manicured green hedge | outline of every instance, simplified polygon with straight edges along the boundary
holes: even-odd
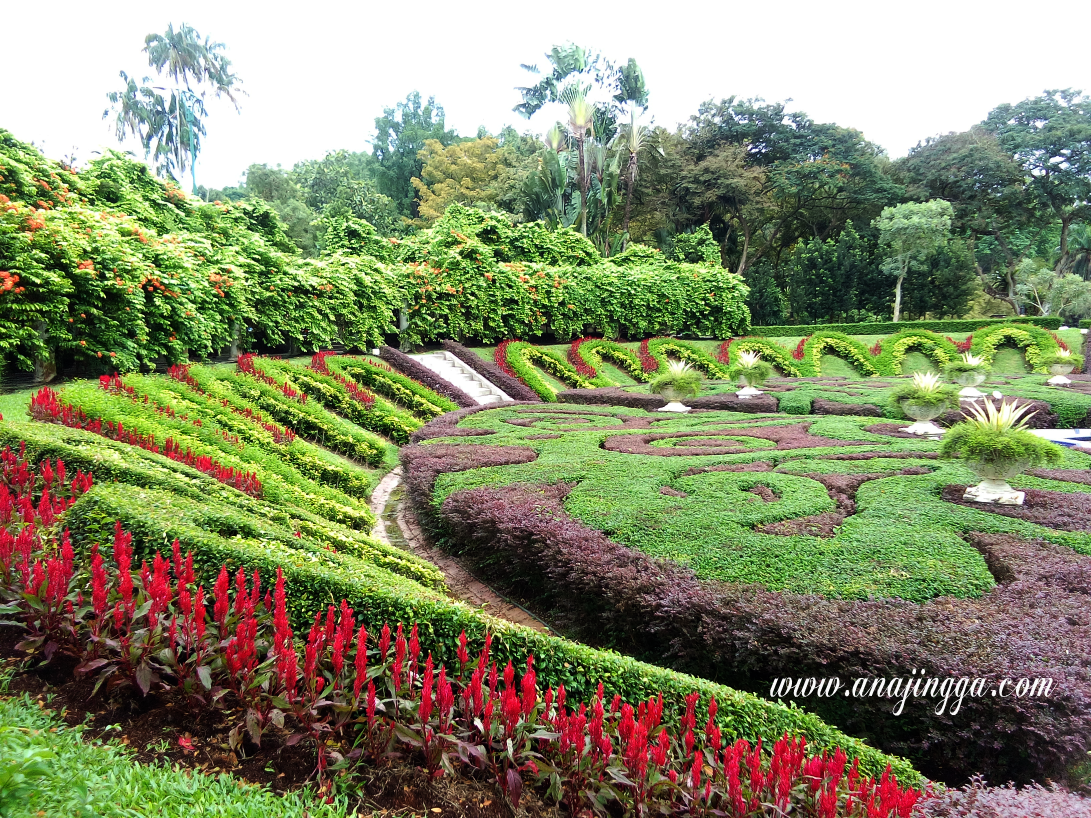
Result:
[[[381,462],[388,462],[390,458],[390,445],[373,433],[339,417],[326,409],[318,402],[301,403],[288,397],[273,387],[239,372],[224,367],[208,368],[193,366],[190,371],[205,389],[213,393],[219,383],[221,390],[241,397],[309,440],[347,457],[364,462],[372,462],[378,456]]]
[[[539,367],[553,377],[574,388],[587,388],[592,386],[592,382],[586,379],[569,363],[551,350],[521,341],[512,341],[501,344],[497,349],[498,363],[505,363],[521,381],[536,392],[543,401],[556,402],[557,391],[534,369]]]
[[[337,489],[311,481],[279,457],[266,452],[257,446],[226,440],[222,432],[213,424],[198,426],[189,421],[158,414],[140,401],[134,402],[127,397],[102,391],[97,382],[77,381],[65,386],[60,399],[81,409],[90,417],[123,424],[125,428],[143,435],[152,435],[161,447],[169,437],[196,454],[209,456],[225,465],[245,472],[253,471],[261,482],[263,495],[270,502],[283,506],[301,506],[310,508],[324,517],[364,530],[370,530],[375,518],[366,504]]]
[[[926,321],[848,323],[844,324],[783,325],[777,326],[756,326],[751,328],[751,334],[768,337],[795,337],[804,336],[824,330],[839,332],[849,335],[882,335],[914,329],[921,329],[941,333],[951,333],[974,332],[986,326],[1009,323],[1026,323],[1052,330],[1059,329],[1063,322],[1058,316],[1013,316],[1008,318],[994,319],[958,319]]]
[[[721,346],[718,360],[722,365],[727,366],[734,364],[737,353],[745,351],[760,353],[763,360],[774,366],[782,375],[790,377],[802,377],[804,373],[802,363],[794,359],[789,351],[780,345],[760,337],[747,336],[742,338],[726,340]]]
[[[378,364],[366,358],[339,355],[327,357],[326,363],[332,371],[349,377],[369,389],[405,407],[418,417],[427,420],[460,408],[454,402],[401,373],[391,369],[385,364]]]
[[[646,382],[651,378],[643,369],[639,356],[631,350],[615,342],[603,339],[583,338],[573,342],[568,353],[569,360],[585,378],[590,376],[592,384],[597,387],[605,387],[618,385],[601,370],[605,360],[617,366],[636,382]]]
[[[413,432],[423,423],[408,411],[377,396],[370,408],[351,396],[341,383],[335,378],[294,363],[276,361],[270,368],[289,374],[308,396],[330,410],[364,429],[383,435],[398,444],[406,443]],[[348,375],[341,373],[342,377],[355,383]]]

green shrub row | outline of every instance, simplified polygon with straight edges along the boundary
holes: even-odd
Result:
[[[211,519],[221,520],[212,531],[229,539],[243,531],[258,531],[287,547],[305,541],[313,551],[320,546],[329,546],[344,554],[370,561],[380,560],[385,568],[434,588],[443,588],[442,575],[427,562],[376,540],[368,535],[322,517],[303,506],[281,506],[243,494],[190,467],[154,453],[79,430],[41,423],[12,422],[5,420],[0,426],[0,448],[26,446],[27,457],[36,463],[44,459],[62,459],[70,471],[78,469],[94,474],[99,487],[117,484],[122,487],[135,487],[178,498],[178,503],[189,502],[206,509]],[[293,536],[296,530],[304,536],[302,540]],[[169,538],[156,547],[169,546]]]
[[[321,403],[324,407],[357,425],[372,432],[382,435],[400,445],[408,442],[413,431],[420,427],[421,421],[409,412],[377,396],[370,407],[353,398],[337,379],[291,362],[275,361],[269,368],[291,375],[294,382],[298,384],[309,397]],[[349,376],[342,374],[346,379],[355,383]],[[396,464],[396,454],[393,459]]]
[[[604,339],[583,338],[573,342],[567,356],[585,378],[589,374],[586,370],[579,369],[581,364],[596,372],[590,383],[597,387],[606,387],[619,385],[602,370],[604,361],[609,361],[623,371],[636,382],[647,382],[650,376],[644,372],[639,356],[631,350],[618,343]]]
[[[455,411],[460,407],[452,401],[420,383],[401,373],[363,357],[337,355],[326,358],[326,363],[332,371],[350,378],[374,392],[388,398],[405,407],[422,419],[428,420],[450,411]]]
[[[586,379],[568,362],[552,351],[523,341],[509,341],[497,348],[497,354],[511,370],[517,378],[539,395],[543,401],[556,402],[557,391],[534,369],[539,367],[553,377],[573,388],[588,388],[592,386],[592,382]]]
[[[173,379],[143,377],[138,380],[129,375],[125,382],[138,390],[138,395],[145,395],[161,405],[170,406],[179,414],[185,413],[211,423],[248,444],[256,446],[271,455],[281,458],[307,478],[339,490],[353,497],[368,498],[381,477],[381,472],[361,466],[337,456],[298,436],[291,442],[277,442],[272,434],[252,415],[248,416],[242,411],[231,411],[235,407],[230,401],[226,407],[223,402]],[[371,460],[377,465],[383,462],[376,457]],[[253,408],[253,412],[260,416],[260,410]]]
[[[927,321],[887,322],[874,322],[831,324],[762,326],[751,327],[751,334],[768,337],[799,337],[826,330],[838,332],[848,335],[883,335],[910,330],[927,330],[939,333],[951,333],[974,332],[987,326],[1008,323],[1029,324],[1056,331],[1063,325],[1061,318],[1054,316],[1013,316],[999,319],[958,319]]]
[[[198,380],[202,387],[210,391],[218,388],[224,393],[233,393],[254,405],[277,421],[309,440],[348,458],[367,463],[387,463],[391,458],[390,444],[377,435],[341,418],[314,402],[301,403],[288,397],[273,387],[239,372],[224,367],[210,368],[193,366],[190,371]],[[268,362],[263,359],[263,367]]]
[[[121,424],[127,429],[142,435],[152,435],[161,447],[168,438],[172,438],[183,448],[190,448],[195,454],[210,456],[224,465],[246,472],[253,471],[261,482],[263,496],[273,503],[282,506],[302,505],[312,509],[325,518],[368,531],[374,523],[374,516],[367,505],[368,492],[362,490],[363,502],[335,488],[318,483],[304,476],[278,456],[263,451],[260,447],[230,438],[214,424],[196,426],[192,421],[156,413],[149,405],[131,401],[128,397],[103,391],[96,382],[74,381],[61,391],[61,400],[79,408],[90,417]],[[136,383],[138,376],[130,376]]]

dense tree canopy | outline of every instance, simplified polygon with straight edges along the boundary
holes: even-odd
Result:
[[[435,224],[453,203],[505,214],[512,223],[539,222],[551,230],[573,227],[588,238],[602,257],[612,257],[639,242],[692,262],[693,251],[674,255],[701,235],[699,255],[744,276],[751,286],[750,306],[756,323],[835,321],[958,315],[972,310],[1062,313],[1072,321],[1091,313],[1076,281],[1091,281],[1091,100],[1077,90],[1053,90],[1020,102],[1000,104],[980,123],[964,132],[931,136],[896,162],[854,128],[818,122],[784,102],[730,96],[702,103],[688,121],[671,131],[652,119],[649,88],[635,58],[615,62],[592,48],[570,43],[553,47],[540,64],[524,65],[532,82],[516,89],[515,112],[528,119],[542,113],[557,122],[534,120],[545,133],[504,131],[463,136],[447,128],[443,106],[416,90],[377,117],[370,151],[339,150],[287,169],[252,164],[239,187],[201,193],[206,201],[260,198],[272,207],[294,245],[307,255],[368,244],[360,236],[403,237]],[[230,96],[237,82],[221,46],[184,27],[148,37],[149,62],[186,92],[191,85]],[[119,128],[136,128],[162,174],[177,173],[204,135],[202,119],[190,131],[166,99],[144,101],[167,111],[160,118],[139,114],[140,86],[132,84],[118,118]],[[925,249],[899,251],[894,227],[923,221],[888,219],[883,214],[920,214],[946,208],[936,240]]]

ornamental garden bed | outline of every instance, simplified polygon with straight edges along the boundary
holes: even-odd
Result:
[[[917,670],[940,676],[1051,677],[1055,683],[1049,700],[967,698],[957,714],[934,712],[934,703],[920,702],[893,717],[889,700],[800,698],[796,703],[889,751],[907,755],[926,773],[953,782],[983,772],[990,780],[1064,778],[1082,761],[1091,744],[1090,618],[1091,537],[1080,513],[1048,514],[1039,499],[1072,497],[1072,508],[1085,505],[1089,487],[1063,478],[1091,466],[1089,456],[1068,450],[1060,470],[1039,471],[1011,482],[1031,491],[1032,503],[1015,516],[949,501],[950,494],[974,478],[963,466],[936,458],[937,443],[876,433],[873,418],[764,416],[709,411],[673,418],[629,408],[520,405],[452,414],[416,432],[417,445],[402,450],[411,500],[428,526],[502,588],[580,638],[750,690],[768,693],[771,680],[785,676],[896,677]]]

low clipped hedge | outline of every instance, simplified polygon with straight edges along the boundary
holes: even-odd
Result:
[[[1051,330],[1058,330],[1064,324],[1061,318],[1054,316],[1013,316],[999,319],[959,319],[928,321],[884,322],[871,322],[831,324],[755,326],[750,329],[753,335],[768,337],[799,337],[826,330],[839,332],[849,335],[882,335],[912,330],[927,330],[939,333],[975,332],[984,327],[1006,323],[1027,324]]]
[[[568,362],[549,350],[523,341],[505,341],[497,347],[494,354],[497,365],[511,376],[519,380],[536,393],[541,400],[554,403],[557,399],[557,391],[534,370],[536,366],[570,386],[580,388],[588,388],[592,386],[591,381],[584,377]]]
[[[361,357],[336,355],[326,358],[326,363],[332,371],[350,378],[365,387],[401,405],[423,420],[428,420],[447,412],[460,408],[455,402],[413,379],[382,364]]]
[[[1028,364],[1034,372],[1048,373],[1048,366],[1043,364],[1043,359],[1056,353],[1060,346],[1054,334],[1035,326],[1015,326],[1006,324],[991,327],[975,333],[973,339],[970,351],[974,354],[985,358],[985,362],[991,365],[993,358],[998,347],[1006,345],[1015,346],[1023,350]]]
[[[712,356],[695,346],[677,339],[660,337],[649,339],[642,346],[656,365],[653,369],[648,369],[650,363],[646,358],[643,363],[646,372],[655,371],[661,367],[665,367],[672,357],[686,362],[710,378],[719,379],[727,379],[726,368],[722,367]]]
[[[445,380],[439,375],[410,356],[390,346],[381,346],[379,352],[380,358],[417,383],[425,386],[436,394],[446,398],[458,407],[465,408],[477,405],[477,401],[461,389]]]
[[[632,351],[615,342],[604,339],[582,338],[572,342],[568,352],[568,359],[582,376],[591,379],[592,384],[598,387],[617,386],[616,382],[600,370],[604,361],[609,361],[625,372],[636,382],[645,382],[650,379],[648,374],[644,371],[639,356]]]
[[[371,432],[383,435],[398,444],[407,443],[412,433],[423,423],[408,411],[395,406],[378,396],[370,406],[366,406],[351,396],[341,383],[335,378],[295,364],[276,362],[279,366],[291,372],[293,379],[308,396],[332,412]]]
[[[128,430],[144,435],[152,435],[161,447],[169,437],[197,455],[209,456],[226,466],[246,472],[253,471],[261,482],[263,496],[272,503],[285,507],[300,505],[313,509],[323,517],[363,530],[369,530],[375,519],[367,504],[338,489],[310,480],[278,456],[263,451],[257,446],[227,440],[223,431],[213,425],[197,425],[180,417],[171,418],[156,412],[153,407],[125,396],[102,390],[97,382],[77,381],[66,385],[60,400],[79,408],[90,417],[121,424]]]
[[[371,433],[339,418],[317,403],[311,402],[303,403],[289,398],[273,387],[239,372],[218,368],[192,366],[189,371],[210,394],[216,394],[217,389],[222,391],[223,399],[231,400],[234,394],[254,405],[301,436],[342,455],[363,462],[383,462],[386,455],[385,443]],[[263,360],[262,364],[276,370],[278,362]]]
[[[883,339],[880,345],[880,353],[875,359],[875,365],[881,374],[902,375],[904,362],[907,352],[914,351],[922,353],[935,365],[938,371],[943,372],[946,366],[959,358],[959,352],[952,340],[940,334],[925,329],[910,329],[895,334]]]
[[[446,340],[442,342],[443,348],[499,388],[507,395],[515,401],[540,401],[538,394],[516,378],[505,372],[493,362],[484,359],[466,347],[454,341]]]

